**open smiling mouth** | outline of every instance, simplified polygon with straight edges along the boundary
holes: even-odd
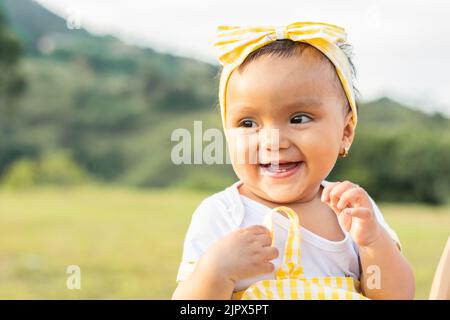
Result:
[[[277,163],[279,164],[274,163],[260,164],[259,166],[262,174],[265,175],[276,178],[285,178],[292,175],[298,171],[302,166],[303,165],[303,161],[300,161],[296,162],[289,162]]]

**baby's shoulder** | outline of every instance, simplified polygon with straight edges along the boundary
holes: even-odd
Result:
[[[231,207],[232,207],[232,203],[228,188],[226,189],[215,193],[203,199],[197,208],[196,212],[211,211],[211,210],[216,211],[220,211],[221,213],[225,213],[229,212]]]
[[[238,192],[234,185],[219,192],[213,194],[202,200],[193,215],[193,219],[199,219],[207,222],[216,223],[214,224],[220,223],[231,227],[239,225],[243,215],[243,207],[238,195]]]

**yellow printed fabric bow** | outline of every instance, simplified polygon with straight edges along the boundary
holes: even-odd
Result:
[[[219,26],[214,45],[218,52],[218,58],[223,67],[220,81],[219,92],[219,98],[223,125],[225,130],[226,101],[225,100],[227,83],[232,71],[240,65],[250,53],[274,41],[284,39],[289,39],[296,42],[304,42],[314,47],[323,53],[334,65],[347,97],[350,106],[353,113],[353,122],[356,127],[357,117],[355,95],[352,84],[352,76],[350,63],[344,52],[339,48],[339,44],[346,42],[347,36],[343,28],[331,24],[316,22],[296,22],[285,26],[250,26],[246,27],[236,26]]]

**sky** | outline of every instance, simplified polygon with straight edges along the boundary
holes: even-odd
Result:
[[[354,59],[357,69],[357,85],[365,102],[385,95],[426,112],[441,112],[450,116],[450,13],[450,1],[444,0],[398,0],[394,1],[380,0],[316,0],[312,1],[296,0],[159,0],[34,0],[47,8],[95,34],[113,34],[128,43],[151,47],[157,50],[217,64],[213,43],[217,25],[285,25],[298,21],[320,21],[336,24],[346,29],[349,43],[354,46]]]

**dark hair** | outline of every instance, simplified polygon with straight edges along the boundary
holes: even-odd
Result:
[[[243,72],[248,64],[262,56],[269,55],[285,58],[289,58],[295,54],[303,52],[307,48],[312,46],[306,43],[293,41],[289,39],[283,39],[274,41],[252,52],[248,55],[237,69],[239,72]],[[352,85],[355,95],[355,100],[357,112],[359,111],[359,102],[360,94],[355,85],[356,75],[356,69],[352,60],[353,58],[353,47],[349,44],[338,44],[339,47],[347,57],[351,68],[352,80]],[[329,62],[334,67],[332,63],[325,55],[321,53],[321,57]],[[219,77],[223,69],[220,69],[218,75]],[[347,107],[350,108],[350,107],[347,99]]]

